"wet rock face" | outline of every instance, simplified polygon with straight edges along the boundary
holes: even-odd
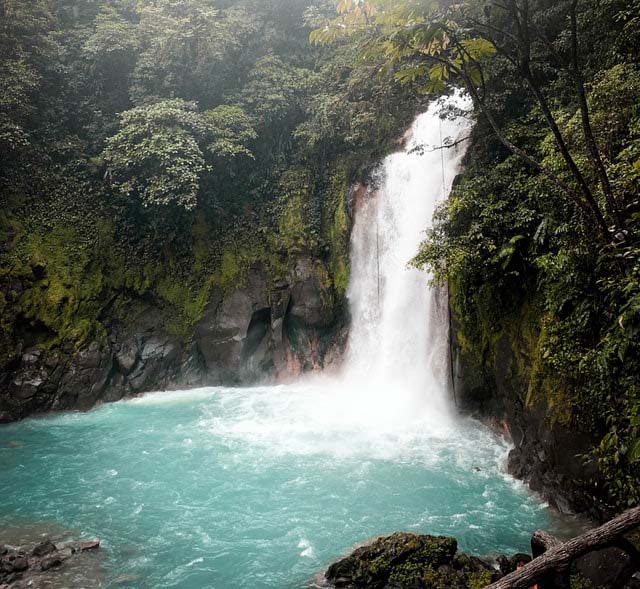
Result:
[[[488,354],[482,364],[465,353],[462,345],[457,340],[457,320],[452,316],[451,346],[453,382],[458,408],[486,422],[511,438],[514,445],[508,460],[508,469],[511,474],[525,481],[561,512],[567,514],[586,513],[597,519],[606,519],[608,515],[598,512],[589,481],[598,478],[597,469],[583,460],[582,456],[588,453],[593,442],[582,433],[553,422],[548,417],[543,401],[528,401],[529,382],[521,373],[519,366],[530,363],[526,355],[526,345],[522,342],[515,342],[503,335],[495,344],[492,354]]]
[[[205,371],[217,382],[228,383],[237,383],[241,381],[242,355],[254,314],[261,309],[269,308],[267,284],[266,278],[261,268],[255,268],[250,271],[245,286],[224,295],[220,292],[215,292],[205,310],[202,318],[195,328],[195,340],[204,362]]]
[[[291,279],[291,303],[289,313],[291,318],[300,322],[305,325],[316,327],[325,327],[331,323],[333,306],[330,293],[326,285],[329,280],[328,272],[322,263],[309,257],[304,257],[297,260]]]
[[[327,269],[322,261],[301,255],[289,274],[274,282],[259,265],[249,269],[243,285],[229,292],[214,289],[201,317],[190,336],[180,338],[167,331],[160,320],[160,310],[150,307],[130,325],[106,321],[104,325],[108,335],[105,340],[92,342],[78,350],[61,347],[47,350],[34,347],[22,350],[11,365],[0,368],[0,423],[51,410],[87,409],[100,402],[109,402],[147,391],[219,384],[248,384],[260,381],[283,381],[301,372],[323,368],[328,361],[339,361],[346,332],[336,319],[334,300]]]
[[[497,579],[499,573],[483,560],[457,552],[457,542],[454,538],[397,532],[389,536],[380,538],[370,544],[357,549],[345,558],[331,565],[325,574],[327,580],[333,587],[354,589],[367,588],[373,589],[410,588],[418,589],[439,588],[463,589],[469,587],[480,588]]]
[[[10,367],[0,374],[0,422],[18,419],[32,414],[53,410],[88,409],[102,401],[114,401],[129,395],[170,386],[182,372],[188,376],[188,369],[193,361],[183,343],[176,337],[164,332],[160,326],[152,326],[150,317],[141,317],[138,325],[126,328],[114,324],[108,342],[91,342],[78,351],[61,349],[43,350],[35,348],[24,351],[16,367]]]
[[[195,340],[202,356],[208,378],[221,383],[248,383],[264,380],[284,380],[293,373],[325,367],[325,360],[333,354],[339,329],[336,325],[335,308],[328,273],[323,263],[310,257],[300,257],[289,275],[270,283],[262,267],[250,268],[245,285],[225,295],[215,292],[195,329]]]
[[[583,456],[589,452],[591,445],[590,440],[583,434],[571,431],[558,424],[549,424],[541,412],[532,407],[527,410],[523,409],[516,413],[511,423],[517,424],[517,430],[522,433],[508,457],[508,471],[515,476],[528,482],[531,489],[542,494],[546,498],[563,514],[589,513],[597,519],[601,519],[595,509],[596,503],[588,491],[590,487],[589,480],[599,476],[594,465],[590,465],[584,461]]]

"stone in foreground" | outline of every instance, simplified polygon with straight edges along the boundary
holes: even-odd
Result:
[[[331,565],[325,574],[327,581],[337,588],[358,588],[381,589],[403,588],[422,589],[431,588],[464,589],[468,588],[479,589],[497,579],[499,573],[483,560],[457,552],[457,543],[456,538],[397,532],[389,536],[378,538],[370,544],[357,549],[345,558]]]
[[[96,550],[101,545],[98,539],[82,542],[72,542],[62,546],[54,544],[49,538],[46,538],[34,546],[26,546],[14,547],[0,544],[0,589],[49,586],[47,582],[42,580],[42,574],[62,566],[65,561],[82,552]]]

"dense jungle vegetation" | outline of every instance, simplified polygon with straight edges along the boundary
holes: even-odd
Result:
[[[520,368],[530,384],[525,406],[543,406],[550,423],[559,422],[594,439],[593,451],[582,458],[596,466],[592,492],[615,509],[640,504],[640,204],[637,193],[640,176],[640,3],[636,0],[469,0],[459,3],[424,0],[342,0],[337,4],[304,0],[0,0],[0,248],[0,362],[8,365],[24,345],[76,347],[92,338],[105,337],[101,321],[106,314],[127,318],[150,299],[164,308],[173,331],[186,335],[199,316],[212,285],[232,286],[250,263],[259,259],[278,275],[296,252],[305,251],[326,260],[338,301],[348,282],[348,229],[344,189],[383,154],[429,96],[463,86],[475,101],[477,120],[464,170],[415,261],[449,284],[451,305],[460,325],[460,340],[481,368],[494,362],[496,341],[506,335],[523,359]]]
[[[530,383],[523,403],[530,412],[541,406],[550,428],[556,421],[593,439],[593,451],[582,458],[591,465],[593,494],[618,509],[640,503],[640,206],[638,191],[640,176],[640,71],[638,63],[640,40],[640,2],[617,0],[571,1],[519,0],[449,3],[428,2],[342,1],[337,16],[311,35],[314,41],[328,44],[344,38],[368,61],[394,71],[396,83],[412,87],[415,92],[442,91],[456,85],[465,88],[474,101],[477,118],[465,169],[449,200],[438,211],[436,221],[414,262],[434,271],[435,280],[449,283],[451,306],[461,326],[460,341],[481,369],[496,362],[497,342],[506,335],[522,362],[518,370]]]
[[[93,338],[105,337],[102,321],[108,316],[127,321],[149,302],[163,310],[163,320],[173,332],[186,337],[201,313],[213,284],[224,289],[238,284],[249,264],[260,260],[276,276],[286,270],[292,256],[303,251],[326,261],[338,301],[348,278],[348,224],[344,187],[380,156],[416,112],[418,100],[405,91],[375,79],[367,69],[353,71],[354,52],[310,47],[307,36],[317,20],[333,12],[333,5],[309,7],[307,1],[217,0],[0,0],[0,173],[2,262],[0,268],[0,364],[7,365],[28,346],[61,347],[71,351]]]

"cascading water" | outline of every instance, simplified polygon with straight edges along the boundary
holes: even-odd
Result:
[[[386,157],[378,173],[379,189],[367,193],[358,205],[352,235],[351,278],[348,294],[351,308],[352,324],[346,363],[345,377],[352,386],[365,387],[378,403],[405,409],[413,415],[417,406],[425,406],[440,417],[448,412],[447,385],[449,380],[447,303],[440,289],[429,287],[427,273],[408,267],[409,261],[416,255],[425,230],[430,224],[437,203],[448,194],[464,152],[460,139],[468,132],[470,123],[465,117],[441,118],[437,114],[442,107],[453,107],[462,112],[469,110],[471,103],[464,95],[457,94],[442,103],[434,102],[427,111],[415,120],[406,138],[405,150]],[[442,149],[443,137],[449,138],[453,147]]]
[[[509,446],[476,423],[446,416],[447,328],[445,303],[438,290],[428,288],[426,275],[406,266],[417,249],[434,207],[451,184],[463,150],[429,151],[444,137],[458,138],[467,129],[465,120],[439,120],[434,105],[414,122],[404,151],[386,158],[380,170],[380,188],[359,203],[353,235],[351,300],[353,325],[343,376],[336,378],[322,377],[286,386],[243,388],[221,387],[153,394],[100,407],[90,412],[33,419],[0,428],[0,541],[7,542],[29,530],[72,528],[103,540],[103,560],[93,560],[84,569],[62,568],[57,586],[101,587],[121,583],[133,587],[238,588],[290,588],[304,586],[308,579],[356,543],[377,534],[401,530],[457,536],[460,548],[480,554],[525,550],[532,529],[541,527],[555,531],[542,504],[502,471],[502,461]],[[412,151],[418,144],[426,144],[424,156]],[[455,96],[454,103],[464,108],[465,100]]]

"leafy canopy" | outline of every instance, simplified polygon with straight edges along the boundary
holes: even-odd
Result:
[[[456,9],[442,9],[439,2],[432,0],[407,0],[401,3],[390,0],[340,0],[337,6],[338,17],[328,21],[310,34],[311,43],[330,44],[347,37],[360,48],[360,58],[364,61],[373,61],[381,63],[381,71],[393,70],[397,81],[404,84],[410,83],[415,84],[417,91],[427,93],[443,91],[448,84],[461,79],[479,86],[483,83],[481,61],[494,55],[496,50],[492,43],[462,26],[453,16]]]
[[[102,154],[114,185],[122,195],[138,197],[144,206],[176,204],[189,210],[195,208],[202,173],[211,165],[206,158],[227,158],[240,155],[252,156],[245,143],[256,137],[246,114],[239,107],[221,106],[204,113],[197,112],[196,104],[179,99],[172,99],[134,108],[122,114],[118,133],[106,141],[106,147]]]
[[[25,124],[32,113],[31,99],[41,87],[43,74],[47,72],[59,49],[49,36],[53,20],[48,4],[43,0],[33,0],[27,3],[17,0],[0,0],[0,79],[0,156],[25,148],[29,145],[31,139]]]

